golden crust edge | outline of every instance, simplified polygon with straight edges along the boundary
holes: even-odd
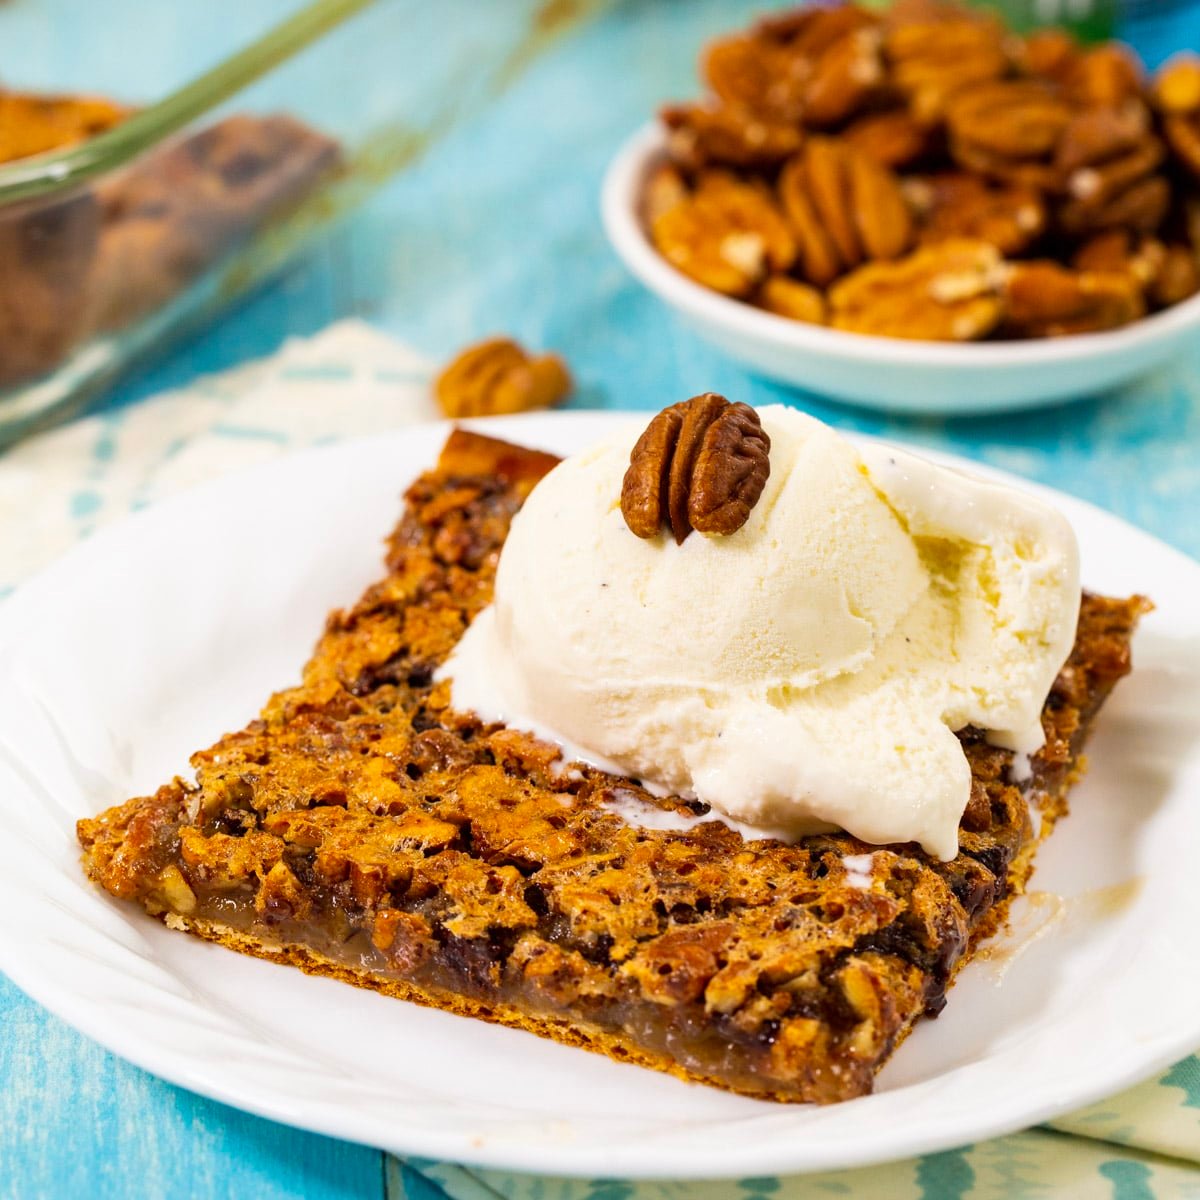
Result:
[[[759,1100],[794,1104],[815,1102],[797,1094],[766,1089],[743,1089],[721,1078],[688,1070],[666,1055],[658,1055],[614,1032],[583,1024],[576,1018],[557,1020],[530,1014],[504,1002],[486,1002],[349,968],[308,949],[295,945],[268,945],[219,922],[169,913],[162,918],[170,929],[190,933],[204,940],[255,958],[297,968],[307,975],[332,979],[425,1007],[518,1030],[574,1048],[588,1050],[616,1061],[667,1073],[687,1083],[711,1086]],[[908,1027],[898,1035],[896,1045],[908,1033]]]

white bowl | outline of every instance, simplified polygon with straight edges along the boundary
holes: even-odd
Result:
[[[753,371],[779,381],[864,406],[916,413],[979,414],[1047,405],[1112,389],[1167,363],[1194,340],[1200,327],[1200,295],[1117,331],[1040,340],[953,344],[874,337],[838,331],[776,316],[700,286],[671,266],[650,243],[637,215],[639,193],[647,168],[666,148],[661,128],[652,124],[638,131],[621,149],[607,170],[602,193],[602,215],[609,239],[626,266],[646,286],[677,311],[699,335]]]

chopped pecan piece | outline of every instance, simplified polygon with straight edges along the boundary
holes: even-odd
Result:
[[[555,355],[532,356],[511,339],[498,337],[475,344],[458,354],[440,373],[435,383],[435,396],[444,416],[455,418],[506,414],[553,406],[564,399],[571,391],[571,377],[562,359]]]
[[[826,306],[823,294],[817,289],[786,276],[772,276],[765,281],[759,293],[758,302],[765,309],[778,315],[813,324],[825,324]]]
[[[895,262],[867,264],[840,281],[829,292],[831,326],[865,334],[922,340],[967,341],[985,337],[998,326],[1002,313],[999,295],[1000,253],[985,241],[951,240],[927,247]]]
[[[641,194],[640,212],[643,223],[648,227],[659,217],[687,198],[689,190],[681,172],[670,162],[659,162],[648,171]]]
[[[925,244],[952,238],[972,238],[990,243],[1007,256],[1024,252],[1046,229],[1046,209],[1040,192],[1026,187],[997,185],[965,172],[946,172],[926,177],[913,177],[904,181],[903,188],[908,203],[918,217],[918,239]]]
[[[1106,330],[1122,326],[1145,314],[1145,304],[1140,287],[1128,273],[1121,271],[1074,271],[1051,261],[1011,263],[1004,273],[1005,329],[1016,336],[1041,337]]]
[[[799,127],[762,117],[749,109],[727,104],[715,107],[703,104],[665,106],[659,115],[668,132],[668,150],[673,160],[688,170],[697,170],[714,164],[749,168],[771,166],[783,161],[801,146],[803,138]]]
[[[693,195],[657,217],[650,229],[656,247],[677,269],[702,284],[725,294],[741,296],[751,292],[770,270],[784,272],[791,266],[796,254],[796,243],[789,225],[764,186],[739,181],[731,175],[713,171],[703,174]]]
[[[631,531],[641,538],[654,538],[665,522],[679,545],[695,529],[703,533],[727,535],[742,527],[759,498],[769,475],[770,440],[753,409],[742,403],[733,404],[713,392],[668,407],[654,417],[633,448],[621,493],[621,511]]]
[[[912,238],[912,220],[895,175],[874,160],[833,138],[812,138],[805,150],[786,165],[778,181],[781,201],[798,239],[801,272],[812,284],[825,285],[868,258],[894,258],[907,248]]]

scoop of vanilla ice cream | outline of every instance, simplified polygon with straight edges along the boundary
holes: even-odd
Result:
[[[791,838],[833,825],[873,843],[915,841],[942,859],[957,853],[957,827],[970,792],[970,770],[954,731],[970,724],[989,730],[1000,744],[1029,753],[1041,744],[1040,710],[1073,641],[1079,598],[1077,551],[1070,527],[1056,511],[1017,492],[958,474],[889,447],[858,449],[826,426],[794,410],[769,406],[758,414],[771,439],[770,478],[746,524],[732,535],[638,538],[626,526],[619,505],[623,475],[644,421],[561,463],[536,487],[513,522],[497,571],[494,603],[474,621],[444,668],[455,705],[561,743],[567,756],[638,778],[654,789],[697,797],[746,832]]]

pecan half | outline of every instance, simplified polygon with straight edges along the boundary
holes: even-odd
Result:
[[[855,120],[841,132],[841,136],[850,147],[886,167],[893,169],[910,165],[932,153],[938,140],[931,129],[920,122],[906,109],[893,109],[863,115]]]
[[[1072,265],[1078,270],[1090,271],[1125,272],[1142,288],[1151,304],[1157,308],[1169,307],[1186,299],[1200,291],[1200,262],[1192,247],[1180,242],[1165,244],[1156,237],[1145,236],[1135,239],[1128,229],[1117,229],[1097,235],[1081,246],[1072,259]]]
[[[1200,291],[1200,263],[1192,249],[1184,244],[1173,244],[1165,247],[1163,260],[1160,269],[1150,284],[1149,297],[1157,307],[1167,307],[1189,298]]]
[[[687,170],[696,170],[712,165],[725,165],[748,168],[769,167],[783,161],[800,147],[803,137],[798,127],[761,116],[748,109],[729,104],[715,106],[702,104],[668,105],[660,111],[660,118],[668,132],[667,143],[670,157]]]
[[[817,289],[786,276],[771,276],[764,282],[758,296],[758,302],[762,308],[778,315],[812,324],[825,324],[826,306],[823,294]]]
[[[993,184],[965,172],[946,172],[926,177],[911,177],[903,182],[904,195],[918,219],[918,240],[927,244],[951,238],[974,238],[990,243],[1007,256],[1022,253],[1045,231],[1047,220],[1046,208],[1040,193],[1031,188]]]
[[[703,533],[727,535],[744,526],[769,477],[770,440],[753,409],[742,403],[733,404],[715,393],[706,393],[668,407],[654,417],[633,448],[622,486],[621,510],[629,529],[639,537],[654,538],[665,522],[678,545],[695,529]]]
[[[1143,237],[1136,239],[1129,229],[1113,229],[1094,235],[1079,248],[1072,257],[1071,264],[1078,271],[1127,272],[1141,288],[1153,288],[1166,263],[1167,249],[1157,238]]]
[[[847,3],[828,8],[803,6],[759,18],[753,26],[754,33],[762,39],[785,46],[810,60],[815,60],[837,42],[859,30],[877,25],[879,17],[857,4]]]
[[[877,29],[866,26],[834,43],[817,59],[803,93],[803,120],[806,125],[815,128],[826,128],[841,123],[860,111],[879,91],[884,81],[884,68],[880,52],[882,39]]]
[[[1011,67],[1002,36],[993,20],[959,16],[898,23],[886,35],[884,52],[891,66],[891,77],[898,90],[907,97],[910,109],[918,121],[931,125],[940,121],[953,97],[970,86],[1002,78]]]
[[[953,99],[947,110],[947,123],[951,140],[951,149],[957,159],[964,148],[992,156],[998,161],[1016,163],[1042,159],[1052,155],[1071,117],[1071,111],[1050,86],[1038,80],[1004,80],[977,85],[965,90]]]
[[[1116,107],[1140,95],[1142,88],[1142,74],[1140,66],[1128,48],[1116,42],[1106,42],[1087,50],[1079,56],[1062,78],[1064,93],[1068,100],[1079,105],[1095,105]]]
[[[1176,159],[1194,175],[1200,178],[1200,55],[1186,54],[1176,57],[1166,64],[1155,81],[1153,95],[1157,106],[1163,114],[1163,133]]]
[[[650,230],[654,243],[665,258],[690,278],[721,293],[740,296],[752,291],[769,271],[787,271],[796,256],[796,241],[789,226],[764,185],[743,181],[722,172],[710,171],[702,174],[694,193],[653,220]]]
[[[804,94],[811,72],[811,62],[804,54],[753,34],[737,34],[712,42],[702,54],[700,71],[714,94],[727,104],[775,122],[794,123],[799,121],[804,107]]]
[[[1093,106],[1077,112],[1064,127],[1055,154],[1056,165],[1069,182],[1071,174],[1077,170],[1123,157],[1138,149],[1149,132],[1149,112],[1139,99],[1117,106]]]
[[[783,208],[796,234],[801,272],[808,281],[821,287],[869,258],[892,258],[905,251],[912,239],[912,221],[898,181],[893,173],[868,156],[854,150],[837,139],[813,137],[801,154],[790,160],[781,173],[778,186]]]
[[[1083,176],[1087,182],[1073,198],[1061,206],[1058,212],[1058,222],[1064,231],[1076,235],[1107,229],[1124,227],[1143,232],[1153,231],[1162,223],[1170,204],[1170,185],[1165,177],[1156,175],[1143,176],[1127,186],[1123,171],[1133,172],[1144,163],[1154,148],[1148,146],[1135,161],[1121,161]]]
[[[1081,46],[1071,34],[1060,28],[1046,28],[1033,31],[1017,44],[1016,57],[1020,68],[1027,74],[1060,82],[1075,68],[1081,54]]]
[[[1165,216],[1169,200],[1169,183],[1152,177],[1166,155],[1162,143],[1149,132],[1149,116],[1142,102],[1131,100],[1118,107],[1096,106],[1074,115],[1064,130],[1054,159],[1068,198],[1058,213],[1060,226],[1074,236],[1113,227],[1129,226],[1145,232],[1157,228]]]
[[[1189,115],[1200,111],[1200,55],[1188,51],[1171,58],[1160,70],[1153,83],[1152,94],[1158,108],[1164,113]]]
[[[1125,325],[1145,314],[1145,304],[1141,289],[1128,273],[1121,271],[1074,271],[1050,260],[1009,264],[1004,274],[1005,330],[1016,337],[1044,337],[1106,330]]]
[[[979,240],[950,240],[927,247],[893,263],[870,263],[847,276],[829,291],[830,323],[835,328],[867,334],[922,340],[967,341],[985,337],[998,326],[1002,313],[999,291],[1001,258],[995,247]]]
[[[472,345],[452,359],[435,380],[435,396],[441,410],[449,419],[513,413],[552,406],[566,397],[571,389],[571,377],[562,359],[552,354],[533,357],[512,339],[497,337]]]

